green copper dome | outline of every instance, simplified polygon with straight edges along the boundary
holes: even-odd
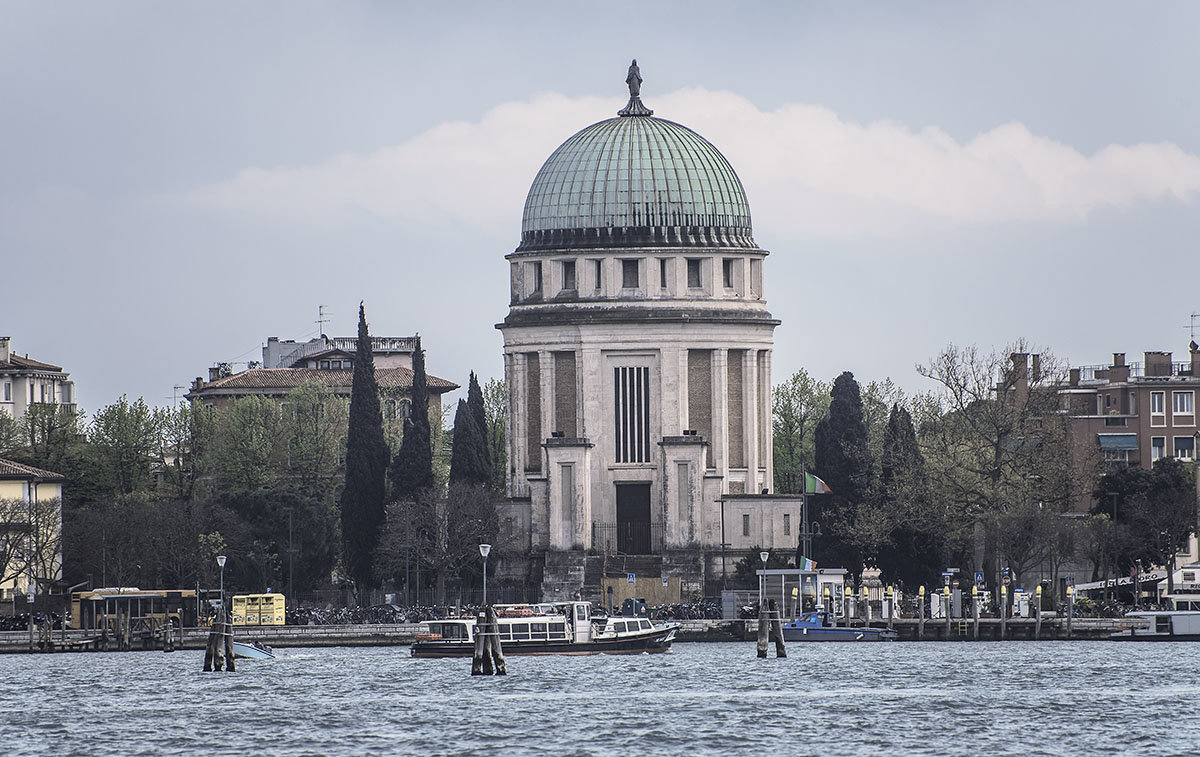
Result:
[[[593,124],[566,140],[547,160],[535,178],[525,203],[520,251],[585,247],[679,246],[754,248],[749,207],[741,182],[725,157],[707,140],[679,123],[653,118],[634,96],[620,117]]]

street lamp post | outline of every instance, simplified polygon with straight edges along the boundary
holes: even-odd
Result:
[[[769,556],[768,551],[762,551],[758,554],[763,564],[763,573],[760,577],[760,584],[759,601],[760,613],[765,604],[764,592],[765,594],[765,582],[766,578],[765,573]]]
[[[487,559],[491,549],[491,544],[479,544],[479,551],[483,560],[483,605],[487,607]]]
[[[225,608],[224,598],[223,579],[224,568],[227,560],[226,555],[219,555],[215,558],[220,569],[220,606],[222,613]]]

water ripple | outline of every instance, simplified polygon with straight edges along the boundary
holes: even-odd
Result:
[[[412,660],[404,648],[282,650],[276,661],[242,662],[237,673],[202,673],[200,652],[5,656],[0,691],[7,713],[0,721],[0,741],[10,755],[203,753],[219,755],[274,754],[541,754],[564,755],[655,754],[718,755],[756,751],[784,754],[1013,754],[1194,754],[1200,733],[1190,710],[1200,696],[1200,644],[1002,643],[968,644],[792,644],[788,659],[757,660],[750,644],[680,644],[667,656],[510,658],[508,677],[471,677],[467,660]]]

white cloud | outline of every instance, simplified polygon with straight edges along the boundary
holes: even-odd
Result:
[[[826,107],[791,104],[769,112],[732,93],[687,89],[650,99],[657,115],[689,125],[709,139],[728,156],[747,188],[759,234],[774,239],[803,235],[835,237],[895,236],[971,224],[1013,221],[1078,219],[1094,211],[1168,198],[1189,203],[1200,189],[1200,159],[1169,143],[1109,145],[1090,156],[1010,122],[961,143],[934,126],[918,130],[889,120],[865,124],[844,121]],[[333,227],[362,214],[436,229],[439,224],[467,225],[516,240],[525,193],[540,164],[558,144],[581,127],[609,116],[623,104],[611,98],[546,95],[494,107],[477,122],[442,123],[402,143],[364,155],[342,155],[309,166],[247,169],[228,181],[192,191],[183,199],[191,205],[251,215],[299,227]]]

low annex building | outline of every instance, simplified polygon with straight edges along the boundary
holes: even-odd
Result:
[[[0,340],[0,411],[18,420],[24,417],[31,406],[38,404],[52,404],[60,406],[66,411],[74,413],[76,409],[74,383],[62,367],[12,353],[10,336],[2,336]]]
[[[61,580],[62,568],[61,536],[62,532],[62,486],[66,479],[62,475],[6,459],[0,459],[0,600],[12,600],[17,594],[41,593],[48,590],[48,585]]]

